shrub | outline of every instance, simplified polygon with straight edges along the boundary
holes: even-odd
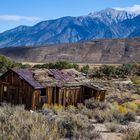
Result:
[[[3,73],[7,71],[7,70],[15,67],[20,68],[30,68],[31,66],[27,64],[24,65],[20,63],[18,63],[3,55],[0,55],[0,73]]]
[[[124,122],[129,123],[131,121],[135,121],[136,120],[135,113],[131,112],[127,112],[124,116]]]
[[[56,114],[53,109],[39,110],[37,111],[39,112],[31,112],[24,110],[24,106],[19,106],[13,107],[9,105],[5,105],[2,107],[0,107],[0,139],[4,140],[5,139],[10,139],[17,140],[15,139],[22,140],[24,139],[29,140],[35,140],[42,139],[40,140],[53,139],[62,139],[66,138],[71,139],[97,139],[99,140],[100,136],[99,132],[94,131],[94,127],[90,122],[87,116],[86,115],[78,114],[80,113],[75,114],[75,112],[67,110],[67,111],[63,110]],[[75,110],[73,107],[69,107],[73,110]]]
[[[126,102],[128,103],[124,103],[124,105],[129,111],[133,111],[134,112],[138,109],[138,105],[136,103],[132,102]]]
[[[34,65],[34,68],[41,68],[54,69],[61,69],[59,70],[64,69],[69,69],[73,68],[77,70],[79,69],[79,65],[75,64],[72,64],[66,61],[58,61],[54,63],[52,63],[40,64]]]
[[[27,139],[25,140],[36,139],[34,140],[40,139],[45,140],[48,136],[49,127],[47,126],[51,126],[48,122],[46,117],[38,113],[34,113],[32,114],[29,112],[24,110],[24,107],[16,106],[18,107],[4,106],[2,107],[0,107],[0,139],[19,139],[17,140]]]
[[[131,80],[134,84],[139,85],[140,85],[140,76],[135,75],[131,77]]]
[[[81,109],[80,110],[79,112],[84,115],[88,117],[90,119],[94,118],[93,117],[93,112],[89,109],[85,107]]]
[[[140,140],[140,130],[130,129],[132,130],[128,131],[123,139],[124,140]]]
[[[106,123],[105,125],[108,130],[108,131],[113,132],[118,132],[119,130],[118,131],[119,127],[119,124],[115,123],[116,122],[112,122],[110,123]]]
[[[85,101],[85,106],[89,109],[95,109],[100,108],[98,109],[105,110],[108,106],[109,105],[105,102],[101,102],[97,101],[93,98],[86,100]]]
[[[116,68],[116,73],[115,71],[116,75],[117,75],[122,78],[124,78],[131,74],[133,70],[132,68],[133,68],[131,64],[124,64]]]
[[[73,114],[68,114],[64,113],[64,114],[57,118],[56,119],[56,125],[58,132],[58,133],[60,136],[60,138],[75,139],[95,139],[100,138],[100,134],[94,130],[94,127],[88,122],[88,118],[80,114],[75,115]]]
[[[59,117],[56,121],[58,122],[56,122],[58,127],[58,130],[60,137],[67,138],[71,138],[75,136],[75,133],[74,133],[76,125],[75,121],[73,120],[71,116],[65,116],[60,118]]]
[[[99,107],[99,103],[93,99],[87,99],[89,100],[85,100],[85,104],[86,108],[91,109],[97,109],[95,108]]]
[[[93,114],[94,117],[98,123],[111,122],[113,120],[111,111],[106,111],[108,110],[104,111],[101,110],[97,109],[96,109]]]
[[[119,112],[124,113],[128,112],[127,111],[127,108],[123,105],[119,105],[118,108]]]
[[[102,74],[103,72],[103,75],[107,76],[105,77],[110,77],[114,76],[115,72],[115,67],[113,66],[104,65],[100,67],[99,70]]]
[[[133,112],[129,112],[129,111],[126,113],[122,113],[115,111],[114,113],[113,111],[113,116],[114,118],[117,122],[125,125],[126,123],[126,125],[131,121],[135,121],[136,120],[135,115]]]
[[[81,69],[81,73],[82,72],[86,74],[88,74],[89,69],[89,65],[85,65],[87,66],[83,66]]]
[[[140,103],[138,103],[137,106],[136,114],[139,116],[140,116]]]
[[[114,110],[113,115],[114,120],[115,120],[119,123],[123,124],[124,122],[124,114],[117,111],[115,111]]]

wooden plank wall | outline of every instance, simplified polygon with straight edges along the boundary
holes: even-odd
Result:
[[[13,104],[24,104],[26,109],[31,109],[32,107],[32,96],[34,91],[33,87],[32,87],[18,75],[15,73],[11,71],[10,71],[3,76],[1,80],[4,82],[9,83],[9,87],[8,85],[9,91],[7,101]]]
[[[3,96],[3,92],[4,86],[1,82],[0,85],[0,102],[2,102]]]
[[[51,105],[56,104],[64,106],[73,105],[77,105],[77,103],[81,103],[83,100],[82,92],[82,88],[80,87],[64,87],[60,88],[56,87],[49,87],[45,90],[47,91],[48,100],[48,104]]]
[[[35,110],[39,108],[40,108],[40,103],[39,98],[40,100],[40,94],[38,90],[37,90],[33,92],[32,101],[32,109]]]

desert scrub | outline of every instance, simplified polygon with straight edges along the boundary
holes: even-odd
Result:
[[[135,84],[138,85],[140,85],[140,76],[134,75],[136,76],[131,77],[131,81]]]
[[[140,140],[140,130],[130,129],[126,134],[123,139],[124,140]]]
[[[67,106],[69,107],[64,107],[66,108],[62,111],[68,112],[74,114],[78,114],[79,112],[78,108],[72,105]]]
[[[106,102],[101,102],[97,101],[93,98],[87,100],[85,100],[85,104],[86,108],[91,109],[97,109],[98,108],[102,110],[105,110],[108,106]]]
[[[128,112],[127,108],[123,105],[118,105],[118,109],[120,113],[127,113]]]
[[[111,123],[106,123],[105,125],[108,131],[113,132],[119,132],[119,124],[115,122],[109,122]]]
[[[117,111],[115,111],[114,113],[113,111],[113,116],[114,120],[121,124],[125,125],[129,124],[129,122],[137,120],[136,119],[135,113],[131,112],[123,113],[121,113]]]
[[[104,111],[97,109],[96,109],[93,114],[95,120],[99,123],[109,122],[113,121],[113,119],[112,112],[109,110]]]
[[[59,111],[57,114],[52,107],[52,109],[40,110],[36,112],[31,112],[24,110],[24,106],[15,106],[13,107],[9,105],[5,105],[2,107],[0,107],[0,140],[50,140],[55,139],[53,140],[66,139],[64,138],[71,139],[86,139],[88,140],[93,139],[97,139],[99,140],[100,136],[99,132],[96,132],[93,125],[92,125],[90,120],[87,115],[85,115],[81,114],[79,109],[75,109],[74,107],[69,107],[68,109]]]
[[[39,139],[44,140],[52,138],[53,139],[57,139],[57,133],[56,133],[52,130],[55,130],[54,126],[52,124],[48,123],[47,117],[43,115],[38,113],[32,113],[28,111],[25,111],[23,106],[19,106],[13,107],[8,105],[4,105],[6,106],[0,107],[0,139],[3,140],[24,140],[22,139],[31,140],[37,140]]]
[[[80,108],[79,113],[86,116],[90,119],[92,119],[94,117],[93,114],[94,112],[91,110],[85,107],[81,109]]]
[[[60,138],[73,139],[98,139],[100,138],[100,134],[94,130],[94,126],[91,125],[88,118],[87,117],[80,114],[75,115],[70,113],[68,115],[66,112],[60,116],[55,120],[56,126],[58,133],[60,136]]]
[[[137,108],[138,110],[138,105],[134,102],[128,102],[123,105],[128,109],[126,110],[128,110],[132,112],[136,112]]]

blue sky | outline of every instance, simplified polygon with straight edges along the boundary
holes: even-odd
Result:
[[[103,10],[101,9],[116,7],[124,9],[133,10],[139,10],[140,12],[140,0],[0,0],[0,32],[13,28],[20,25],[28,25],[30,26],[35,24],[43,20],[53,19],[65,16],[76,16],[85,15],[91,12],[96,11]]]

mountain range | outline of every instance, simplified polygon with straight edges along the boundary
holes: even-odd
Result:
[[[33,26],[20,26],[16,28],[0,33],[0,48],[8,47],[23,46],[31,46],[42,45],[53,44],[68,43],[77,42],[96,39],[120,38],[124,38],[135,37],[140,36],[140,16],[139,14],[116,10],[115,9],[107,8],[109,9],[102,10],[98,12],[94,12],[87,15],[76,17],[70,17],[70,16],[59,18],[59,19],[43,21]]]
[[[118,64],[123,63],[136,62],[140,62],[140,37],[136,37],[138,38],[117,39],[102,39],[86,41],[74,43],[68,43],[53,45],[38,46],[31,47],[33,46],[25,47],[15,47],[1,48],[0,50],[0,54],[2,54],[15,60],[21,62],[41,62],[45,63],[50,62],[54,62],[60,60],[64,60],[69,62],[82,63],[97,63],[95,64],[104,63],[113,64],[117,63]]]

